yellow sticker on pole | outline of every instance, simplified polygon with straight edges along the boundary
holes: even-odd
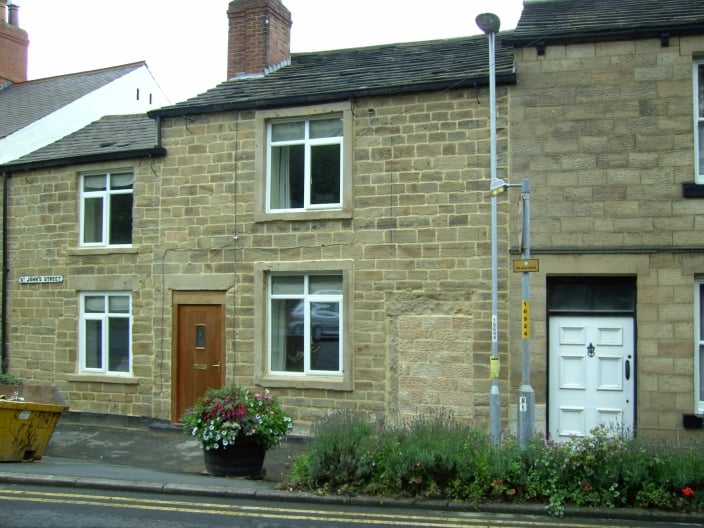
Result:
[[[522,303],[521,324],[522,328],[522,338],[526,339],[530,337],[530,301],[526,300],[523,300]]]
[[[498,379],[500,370],[500,361],[498,356],[490,356],[490,379]]]

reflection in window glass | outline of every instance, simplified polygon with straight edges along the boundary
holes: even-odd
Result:
[[[338,375],[342,373],[342,320],[342,276],[338,274],[294,275],[274,275],[270,276],[269,327],[269,364],[271,372],[303,373],[308,374],[322,373]]]

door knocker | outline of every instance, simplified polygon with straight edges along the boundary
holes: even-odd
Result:
[[[595,349],[594,345],[590,342],[587,348],[588,357],[593,357],[595,353]]]

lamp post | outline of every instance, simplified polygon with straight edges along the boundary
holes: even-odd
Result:
[[[531,302],[529,273],[537,270],[531,267],[532,263],[530,259],[530,181],[526,179],[522,180],[521,184],[508,184],[500,179],[494,179],[490,186],[491,195],[495,198],[510,187],[521,187],[522,221],[520,240],[522,283],[521,319],[522,337],[522,367],[521,384],[518,391],[517,422],[517,429],[519,445],[524,448],[528,441],[535,433],[534,427],[535,417],[535,394],[530,382],[530,332],[531,328],[530,307]]]
[[[501,423],[500,408],[500,396],[498,380],[500,367],[498,348],[498,274],[497,223],[497,206],[496,195],[492,192],[491,201],[491,265],[492,269],[491,282],[491,303],[492,307],[491,320],[491,347],[490,370],[491,385],[489,398],[490,408],[490,438],[497,443],[500,438]],[[496,128],[495,45],[495,35],[500,29],[500,20],[498,16],[492,13],[484,13],[477,16],[475,20],[479,28],[488,35],[489,53],[490,126],[490,135],[491,179],[490,188],[497,179]]]

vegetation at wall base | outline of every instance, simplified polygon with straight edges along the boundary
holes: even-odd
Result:
[[[561,516],[567,506],[594,507],[636,507],[682,512],[704,512],[704,450],[701,445],[684,447],[640,439],[626,431],[614,431],[605,426],[596,427],[589,436],[558,444],[538,435],[523,449],[514,437],[506,437],[498,444],[492,443],[486,431],[458,423],[452,416],[444,413],[419,417],[401,427],[387,427],[350,412],[339,412],[331,415],[315,425],[307,453],[295,459],[286,484],[290,489],[328,494],[409,497],[467,502],[475,505],[489,502],[544,503],[549,514]]]
[[[22,385],[22,381],[8,373],[0,373],[0,385]]]

